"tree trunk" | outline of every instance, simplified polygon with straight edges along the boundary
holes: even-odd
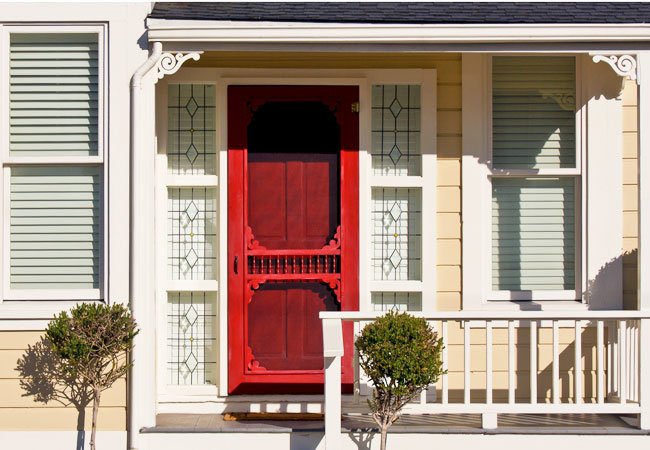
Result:
[[[381,428],[381,436],[380,449],[382,450],[386,450],[387,435],[388,427],[387,425],[382,425]]]
[[[95,442],[97,421],[99,406],[100,402],[101,392],[98,388],[94,390],[93,403],[92,426],[91,436],[90,443],[90,450],[96,450]]]

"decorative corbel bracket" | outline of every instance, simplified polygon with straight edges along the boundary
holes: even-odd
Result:
[[[177,72],[186,61],[190,59],[197,61],[200,59],[200,55],[204,52],[194,52],[184,53],[180,52],[176,53],[165,52],[160,57],[156,65],[156,82],[167,75],[171,75]]]
[[[613,54],[609,55],[601,54],[591,54],[594,63],[605,62],[610,66],[615,73],[622,77],[627,77],[631,80],[635,81],[639,84],[639,76],[636,58],[632,55],[628,54]]]

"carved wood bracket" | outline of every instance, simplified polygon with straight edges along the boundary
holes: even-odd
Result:
[[[171,75],[177,72],[185,62],[191,59],[197,61],[200,59],[200,55],[204,52],[195,52],[183,53],[181,52],[175,53],[166,52],[161,55],[156,65],[156,82],[167,75]]]
[[[616,74],[622,77],[626,77],[639,83],[639,76],[637,62],[635,56],[628,54],[614,54],[610,55],[602,54],[592,54],[592,59],[594,63],[604,62],[608,64]]]

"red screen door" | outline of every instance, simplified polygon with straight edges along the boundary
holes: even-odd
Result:
[[[351,86],[230,86],[228,90],[228,281],[229,393],[320,393],[323,389],[322,325],[318,315],[320,311],[358,310],[358,115],[352,108],[358,100],[358,88]],[[352,325],[347,323],[344,332],[345,357],[343,363],[343,384],[351,385]]]

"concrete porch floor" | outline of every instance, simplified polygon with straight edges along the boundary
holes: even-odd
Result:
[[[636,425],[638,421],[637,417],[606,414],[498,414],[498,429],[482,429],[481,424],[481,416],[477,414],[432,414],[428,415],[403,415],[391,428],[391,433],[456,434],[521,434],[622,435],[650,435],[649,431],[639,430]],[[264,420],[224,421],[222,414],[158,414],[155,427],[142,429],[141,433],[263,433],[324,432],[323,421],[286,421]],[[369,415],[343,415],[342,431],[350,433],[376,431],[376,425]]]

